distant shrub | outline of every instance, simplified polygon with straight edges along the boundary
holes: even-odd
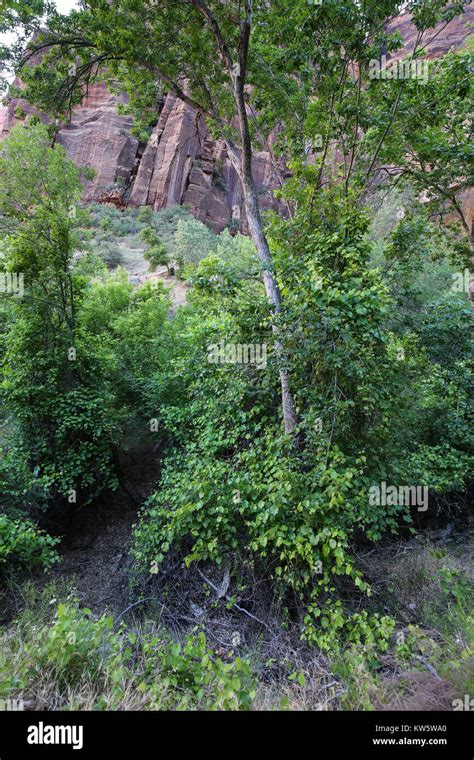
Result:
[[[215,245],[215,235],[204,224],[193,218],[179,221],[174,235],[173,242],[174,257],[180,269],[197,264],[211,253]]]
[[[115,234],[120,237],[123,237],[127,235],[134,234],[138,233],[138,226],[135,220],[130,217],[124,213],[122,218],[119,222],[115,224],[114,229]]]
[[[106,217],[105,217],[100,220],[99,226],[101,230],[108,231],[112,230],[112,222],[110,218]]]
[[[157,231],[151,226],[147,226],[142,228],[140,232],[140,238],[146,243],[151,246],[157,245],[160,241]]]
[[[117,268],[123,261],[123,255],[118,245],[113,243],[105,242],[101,242],[95,249],[95,253],[102,259],[109,268]]]
[[[213,251],[217,257],[237,270],[249,273],[258,273],[260,269],[260,265],[253,242],[246,236],[241,234],[231,235],[229,229],[225,229],[215,238],[215,246]]]
[[[138,221],[143,223],[150,224],[152,220],[153,216],[153,212],[151,206],[143,206],[139,209],[137,217]]]
[[[169,269],[169,265],[170,259],[165,247],[161,240],[157,245],[150,247],[144,254],[145,259],[150,262],[150,270],[155,271],[158,266],[165,266]]]
[[[77,260],[74,266],[74,274],[81,275],[89,278],[104,277],[107,273],[107,267],[105,264],[104,259],[92,251],[88,251]]]

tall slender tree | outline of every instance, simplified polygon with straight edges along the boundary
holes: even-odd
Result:
[[[321,180],[332,143],[348,137],[349,144],[342,146],[345,159],[345,181],[348,188],[353,170],[355,147],[364,120],[363,77],[369,58],[387,42],[386,23],[409,5],[420,40],[425,30],[444,17],[448,21],[463,9],[464,2],[449,3],[445,0],[323,0],[322,4],[304,0],[113,0],[82,0],[80,9],[65,17],[56,13],[47,2],[38,1],[35,15],[30,2],[18,0],[17,7],[5,16],[3,27],[23,25],[26,37],[35,33],[26,55],[20,41],[11,54],[27,85],[25,95],[48,112],[71,109],[84,95],[89,83],[105,73],[130,94],[130,108],[151,121],[156,117],[157,97],[165,91],[171,92],[205,118],[213,134],[225,140],[230,159],[240,179],[248,227],[262,266],[262,275],[269,304],[280,378],[285,431],[291,434],[298,421],[283,336],[284,318],[281,290],[261,216],[258,193],[251,167],[256,145],[272,150],[270,135],[279,135],[278,143],[293,157],[309,145],[308,126],[314,116],[314,98],[329,124],[323,137],[323,159],[319,163]],[[369,164],[369,175],[399,110],[403,86],[393,91],[393,102],[387,103],[390,118],[377,125],[380,141]],[[31,70],[24,64],[37,62],[40,56],[42,61]]]

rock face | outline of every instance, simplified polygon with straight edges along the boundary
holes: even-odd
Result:
[[[459,49],[472,30],[474,19],[474,7],[466,4],[464,13],[456,17],[446,25],[442,23],[438,24],[435,29],[429,30],[418,44],[418,48],[424,48],[425,44],[430,41],[423,53],[428,58],[435,58],[445,54],[449,51]],[[404,47],[394,57],[399,58],[412,52],[417,38],[417,31],[411,22],[411,14],[403,13],[387,25],[390,33],[398,32],[404,40]]]
[[[158,122],[145,148],[129,198],[131,206],[151,205],[155,210],[174,204],[185,204],[194,216],[217,230],[222,228],[230,222],[238,226],[243,216],[241,187],[238,177],[230,162],[224,142],[210,139],[204,120],[198,117],[195,111],[172,95],[167,95]],[[269,153],[261,151],[254,156],[254,175],[261,197],[262,208],[279,208],[273,196],[273,191],[278,185],[278,179],[272,168]]]
[[[176,204],[185,204],[196,217],[218,231],[229,225],[239,227],[243,220],[242,197],[240,183],[227,154],[225,143],[211,139],[203,120],[188,106],[169,93],[161,102],[158,123],[145,146],[130,134],[133,122],[131,117],[119,116],[115,110],[122,97],[110,94],[104,83],[93,84],[81,106],[76,108],[69,125],[60,130],[58,140],[77,164],[93,166],[96,177],[85,185],[85,200],[97,200],[118,184],[123,187],[124,201],[133,206],[150,205],[156,210]],[[474,17],[474,8],[468,6],[464,15],[455,19],[444,29],[440,26],[428,34],[434,38],[424,52],[429,57],[437,57],[452,48],[459,48],[467,36]],[[279,173],[274,169],[269,152],[263,151],[255,154],[254,172],[262,207],[280,210],[280,201],[272,194],[280,183]],[[14,124],[24,118],[19,112],[37,113],[25,100],[12,100],[6,108],[0,110],[0,137],[6,135]],[[413,48],[416,32],[410,22],[410,14],[404,14],[390,23],[390,31],[399,31],[407,43],[404,53]]]
[[[103,192],[111,188],[120,177],[124,186],[130,183],[137,160],[139,144],[137,139],[129,135],[133,122],[132,118],[117,115],[117,105],[122,98],[110,95],[104,83],[92,84],[80,107],[75,109],[70,124],[60,130],[57,140],[65,147],[70,158],[79,165],[88,165],[94,168],[96,175],[94,180],[85,183],[84,200],[89,201],[98,199]],[[49,119],[23,99],[12,99],[6,108],[0,109],[0,139],[4,138],[13,126],[23,121],[25,117],[34,114],[39,115],[45,123]],[[16,79],[15,86],[22,85]]]
[[[70,124],[59,131],[58,140],[65,148],[69,156],[75,163],[92,165],[96,172],[94,180],[86,183],[84,200],[97,200],[101,194],[114,186],[120,180],[124,187],[130,183],[137,159],[139,144],[137,139],[129,134],[133,124],[132,118],[117,115],[116,107],[121,98],[109,94],[105,84],[101,83],[92,85],[80,108],[76,109]]]

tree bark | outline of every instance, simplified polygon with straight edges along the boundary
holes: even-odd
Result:
[[[263,279],[266,293],[273,315],[277,315],[281,310],[281,295],[277,283],[271,270],[271,255],[263,228],[254,181],[250,169],[250,176],[246,174],[243,166],[242,181],[245,211],[251,237],[263,266]],[[272,330],[275,336],[275,348],[277,355],[282,398],[282,407],[285,430],[285,434],[291,434],[297,423],[297,417],[294,403],[289,383],[288,372],[282,365],[284,361],[283,347],[278,337],[279,328],[272,322]]]
[[[227,141],[230,156],[242,183],[245,211],[251,237],[262,265],[262,272],[265,289],[272,313],[272,330],[275,337],[275,348],[278,362],[284,424],[286,434],[292,433],[298,421],[294,402],[290,387],[283,348],[279,335],[279,329],[273,318],[281,312],[281,294],[272,269],[272,257],[263,227],[252,169],[252,143],[245,94],[245,83],[251,24],[251,0],[245,0],[246,15],[241,28],[238,64],[234,66],[224,42],[218,38],[221,54],[228,67],[229,75],[233,81],[235,100],[241,140],[241,150],[237,151],[231,143]]]
[[[220,57],[232,83],[241,139],[241,150],[237,149],[232,140],[226,139],[229,155],[242,183],[245,210],[251,237],[262,265],[263,279],[266,293],[272,312],[272,330],[275,337],[275,348],[278,360],[282,399],[282,407],[285,432],[291,434],[298,422],[294,401],[291,392],[283,347],[279,335],[279,330],[274,318],[281,310],[281,295],[272,270],[272,258],[264,231],[259,208],[258,197],[252,172],[252,141],[245,98],[245,84],[248,54],[252,20],[252,0],[244,0],[244,17],[240,24],[240,35],[238,53],[238,62],[234,63],[233,57],[221,30],[217,20],[204,0],[185,0],[188,4],[203,16],[216,42]],[[218,115],[201,106],[188,96],[179,86],[156,67],[144,62],[145,66],[156,73],[159,78],[170,84],[177,97],[198,110],[201,114],[227,126]]]

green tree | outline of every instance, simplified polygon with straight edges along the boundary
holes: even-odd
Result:
[[[159,236],[156,230],[153,227],[149,226],[144,228],[140,231],[140,236],[149,247],[144,253],[145,259],[149,261],[151,270],[154,271],[159,266],[165,265],[169,271],[169,266],[170,258],[166,246]]]
[[[277,349],[285,430],[290,433],[298,422],[289,380],[289,366],[280,337],[281,293],[260,212],[258,194],[251,166],[256,145],[272,151],[270,136],[276,128],[281,137],[276,145],[288,148],[290,159],[309,152],[312,137],[321,140],[322,152],[316,166],[322,183],[326,161],[333,153],[334,140],[341,145],[344,158],[343,180],[348,189],[354,169],[356,149],[362,130],[368,126],[376,128],[375,148],[368,159],[367,176],[377,163],[380,150],[399,113],[405,82],[397,82],[386,104],[386,116],[376,124],[366,123],[370,115],[366,103],[369,61],[380,54],[382,43],[390,52],[400,47],[401,41],[386,33],[385,22],[408,6],[418,33],[412,59],[419,55],[425,44],[423,34],[439,20],[447,21],[463,11],[464,3],[445,0],[414,0],[408,3],[397,0],[328,0],[319,6],[304,0],[247,0],[241,3],[223,3],[218,0],[187,0],[171,4],[163,0],[122,0],[114,4],[103,0],[90,0],[67,18],[49,13],[46,34],[40,30],[44,19],[32,17],[28,2],[19,2],[19,10],[6,15],[4,28],[22,22],[28,35],[35,29],[39,36],[30,44],[31,56],[41,52],[44,58],[31,75],[22,67],[28,84],[26,95],[47,111],[58,111],[58,93],[67,110],[83,97],[84,87],[104,69],[129,92],[131,109],[141,113],[152,124],[157,95],[169,90],[195,111],[197,121],[203,115],[215,135],[225,140],[228,154],[241,181],[248,227],[260,260]],[[21,66],[27,61],[19,45],[15,51]]]
[[[3,247],[3,264],[7,270],[24,279],[25,287],[23,297],[8,296],[9,321],[5,328],[3,343],[1,393],[17,443],[17,447],[44,498],[65,503],[86,502],[106,487],[115,483],[112,462],[112,445],[117,434],[112,395],[107,376],[113,358],[107,350],[78,324],[78,314],[87,279],[72,272],[73,253],[79,242],[76,228],[82,217],[79,201],[82,190],[80,171],[67,157],[63,147],[52,144],[45,126],[18,127],[13,130],[0,150],[0,231]]]
[[[192,218],[184,220],[179,220],[173,240],[173,248],[174,254],[177,264],[180,269],[189,265],[197,264],[203,258],[210,254],[216,243],[216,238],[210,230],[202,223],[197,220]]]
[[[425,218],[444,221],[450,215],[459,222],[454,228],[454,234],[458,239],[458,261],[461,266],[471,266],[474,242],[474,229],[463,202],[463,193],[474,185],[474,171],[471,108],[474,86],[472,44],[465,50],[451,52],[439,60],[429,62],[429,77],[422,87],[412,80],[405,81],[399,105],[400,113],[396,123],[390,128],[386,118],[387,101],[394,86],[393,82],[377,82],[377,86],[371,85],[370,118],[372,125],[386,125],[386,133],[383,142],[378,146],[377,163],[371,162],[367,168],[371,182],[378,176],[378,182],[383,181],[385,194],[391,186],[401,189],[406,188],[423,200]],[[368,151],[380,142],[379,130],[368,125],[362,145]],[[440,227],[448,237],[451,229],[445,224]]]

